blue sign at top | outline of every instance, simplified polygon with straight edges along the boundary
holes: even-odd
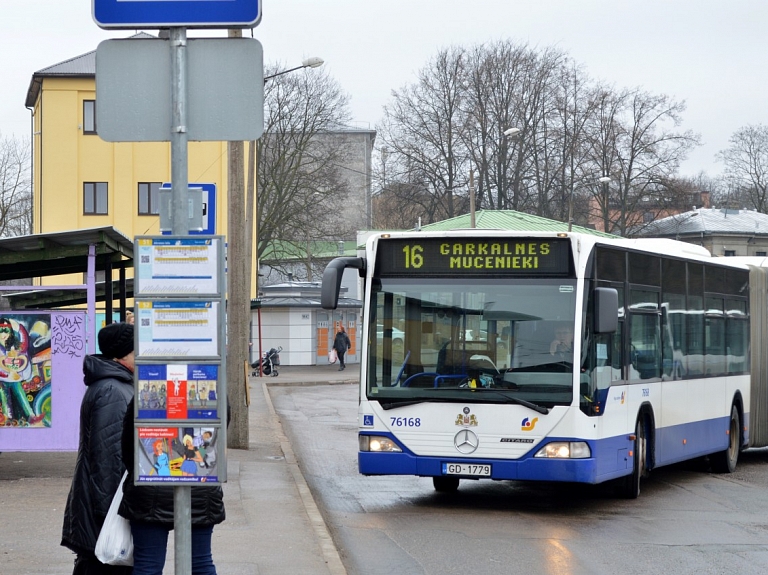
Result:
[[[107,29],[127,28],[132,29],[177,27],[192,28],[251,28],[257,25],[261,18],[261,0],[93,0],[93,17],[98,26]]]

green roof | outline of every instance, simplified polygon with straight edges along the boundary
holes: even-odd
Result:
[[[277,240],[269,243],[261,259],[264,264],[273,261],[306,260],[308,247],[313,259],[331,259],[340,255],[355,256],[358,250],[365,249],[365,245],[357,245],[355,241],[344,241],[343,255],[339,253],[339,241],[313,241],[308,243]],[[493,229],[513,231],[546,232],[568,232],[568,223],[512,210],[481,210],[476,212],[476,229]],[[446,231],[470,228],[470,214],[464,214],[453,218],[422,226],[420,231]],[[617,236],[576,225],[572,225],[573,232],[615,239]]]
[[[494,229],[514,231],[553,232],[568,232],[568,223],[511,210],[481,210],[476,212],[475,221],[477,229]],[[421,231],[447,231],[457,229],[470,229],[470,214],[464,214],[456,217],[422,226]],[[580,233],[604,237],[617,238],[614,235],[576,225],[572,225],[572,231]]]

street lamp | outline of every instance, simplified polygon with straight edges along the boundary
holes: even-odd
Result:
[[[255,282],[257,299],[259,294],[258,287],[259,279],[258,266],[259,262],[258,253],[258,213],[255,208],[256,200],[256,180],[257,176],[256,153],[256,141],[249,141],[247,189],[245,203],[246,217],[245,244],[249,250],[256,254],[256,267]],[[264,77],[264,85],[269,80],[282,75],[305,68],[316,68],[322,66],[324,62],[322,58],[314,56],[303,60],[301,65],[272,74]],[[245,260],[246,268],[245,274],[247,286],[242,289],[247,292],[247,301],[250,302],[253,258],[249,257]],[[261,317],[259,309],[258,360],[262,357]],[[250,309],[248,309],[248,322],[249,332],[251,331]],[[253,336],[249,333],[249,339]],[[250,362],[250,355],[248,361]]]
[[[470,211],[470,227],[475,229],[476,225],[475,214],[476,216],[475,202],[474,170],[470,168],[469,181],[469,189]],[[515,138],[520,134],[521,129],[514,127],[504,130],[503,135],[509,138]],[[502,192],[499,189],[499,194]]]
[[[305,68],[316,68],[323,65],[324,61],[321,57],[311,57],[302,61],[301,65],[269,75],[264,77],[264,81],[265,83],[272,78],[298,70]]]
[[[568,228],[568,232],[572,232],[573,216],[573,203],[574,191],[576,186],[572,182],[569,198]],[[607,184],[611,181],[611,178],[607,176],[602,176],[596,181],[605,185],[607,188]]]
[[[248,385],[238,385],[248,373],[249,353],[247,343],[250,339],[251,313],[250,307],[253,255],[254,238],[258,237],[258,228],[255,219],[256,188],[255,184],[256,174],[255,141],[251,140],[249,144],[248,188],[246,197],[244,186],[244,142],[235,141],[227,143],[228,165],[227,187],[228,193],[228,299],[227,328],[228,356],[226,377],[231,386],[227,392],[231,392],[233,410],[232,433],[227,435],[228,447],[247,449],[249,444],[249,427],[246,394]],[[313,57],[305,60],[299,66],[264,77],[264,82],[279,75],[303,68],[314,68],[324,64],[321,58]],[[242,37],[242,30],[229,30],[229,37]],[[258,294],[258,271],[256,272],[256,282]]]

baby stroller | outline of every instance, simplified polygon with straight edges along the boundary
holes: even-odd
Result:
[[[261,373],[266,376],[268,375],[273,377],[278,376],[278,372],[276,368],[280,363],[279,353],[283,350],[282,346],[277,348],[271,348],[269,351],[262,354],[262,358],[250,365],[253,369],[252,376],[259,376],[261,367]]]

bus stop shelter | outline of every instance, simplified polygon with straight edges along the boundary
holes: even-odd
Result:
[[[15,285],[0,285],[5,304],[0,312],[0,445],[0,451],[68,451],[77,449],[79,430],[79,408],[84,392],[82,362],[84,356],[95,351],[96,333],[101,323],[96,321],[96,302],[102,302],[106,321],[111,323],[117,300],[120,319],[125,319],[126,300],[132,297],[132,282],[126,278],[126,269],[133,266],[133,242],[113,226],[0,239],[0,282],[14,281]],[[36,278],[80,274],[83,282],[63,285],[34,285]],[[119,279],[112,280],[115,270]]]

